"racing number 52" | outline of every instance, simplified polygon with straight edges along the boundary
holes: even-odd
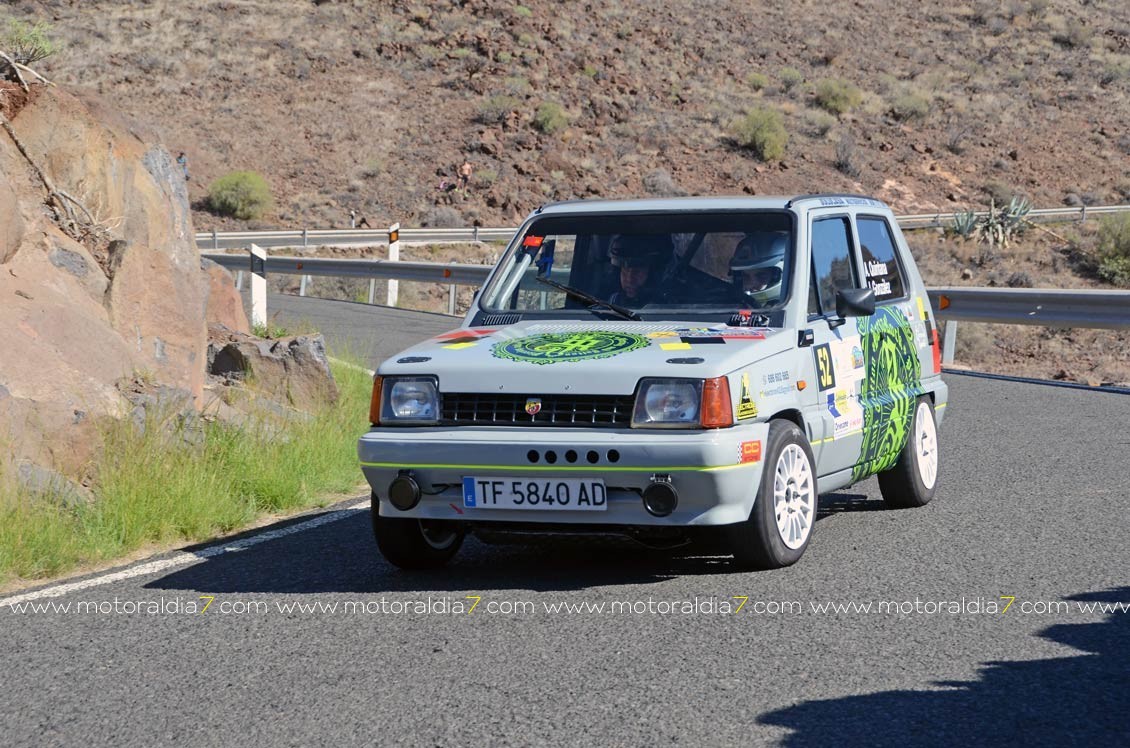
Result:
[[[818,389],[825,390],[834,387],[835,383],[835,375],[831,359],[829,344],[822,344],[814,349],[816,363],[818,382]]]

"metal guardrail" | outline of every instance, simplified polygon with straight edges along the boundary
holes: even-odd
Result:
[[[1113,329],[1130,329],[1130,291],[1039,289],[1005,289],[974,287],[948,287],[927,289],[937,317],[945,320],[1003,324],[1015,324]]]
[[[384,229],[308,230],[291,230],[240,232],[202,232],[195,235],[197,246],[201,251],[246,248],[252,243],[265,248],[304,248],[322,246],[380,246],[389,244],[389,231]],[[449,229],[403,229],[399,231],[400,241],[411,243],[509,242],[517,228],[484,228],[474,227]]]
[[[480,285],[484,283],[494,265],[451,264],[378,260],[312,258],[267,256],[263,269],[266,275],[276,274],[343,277],[371,279],[394,279],[417,282],[428,282],[459,285]],[[211,260],[233,271],[249,271],[251,267],[248,256],[229,254],[203,254],[204,258]]]
[[[312,229],[241,232],[201,232],[194,236],[200,251],[246,248],[252,243],[265,248],[288,248],[326,246],[375,246],[389,244],[388,229],[311,230]],[[442,229],[400,229],[399,234],[401,241],[412,243],[508,242],[518,228],[491,228],[474,227]],[[1130,205],[1088,206],[1031,210],[1026,216],[1033,222],[1084,221],[1089,217],[1130,211]],[[901,228],[918,229],[947,226],[952,223],[954,212],[937,212],[933,213],[895,216]],[[975,213],[979,218],[988,214],[987,210]]]

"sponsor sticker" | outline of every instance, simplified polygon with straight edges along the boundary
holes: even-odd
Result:
[[[650,346],[650,340],[639,334],[608,331],[589,331],[577,333],[554,333],[534,335],[496,343],[492,348],[492,355],[498,358],[541,365],[608,358]]]
[[[476,328],[464,329],[460,328],[434,337],[433,340],[438,341],[454,342],[470,340],[475,340],[479,338],[484,337],[496,332],[497,328]]]
[[[741,392],[737,409],[737,418],[741,420],[756,417],[758,412],[750,392],[749,373],[743,373],[741,379]]]
[[[790,373],[786,370],[763,375],[762,376],[762,384],[764,385],[775,384],[785,382],[789,382],[790,378]]]
[[[823,391],[851,385],[864,379],[866,374],[865,360],[859,335],[839,340],[831,341],[815,347],[814,352],[819,390]]]
[[[854,394],[843,390],[838,390],[827,395],[828,410],[833,417],[833,439],[838,439],[861,431],[863,426],[863,414],[861,406]]]
[[[740,442],[739,464],[754,463],[760,461],[762,453],[762,442],[759,440]]]

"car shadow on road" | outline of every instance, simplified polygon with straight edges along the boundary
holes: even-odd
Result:
[[[207,555],[202,562],[161,577],[147,584],[147,588],[222,593],[284,593],[291,594],[447,591],[499,589],[525,589],[537,591],[569,591],[609,585],[654,584],[676,577],[746,573],[732,563],[732,559],[699,546],[662,550],[649,549],[630,542],[606,542],[574,538],[548,538],[529,545],[488,545],[470,537],[448,567],[434,572],[406,572],[391,566],[380,556],[372,536],[369,511],[359,509],[344,518],[232,552]],[[821,511],[854,511],[866,497],[853,494],[833,494],[822,498]],[[309,515],[259,532],[314,518]],[[203,552],[215,544],[186,550]],[[238,538],[223,542],[230,546]]]
[[[781,745],[791,748],[814,746],[945,746],[1016,745],[1130,745],[1130,679],[1126,658],[1130,650],[1130,587],[1121,588],[1067,597],[1073,615],[1082,615],[1079,605],[1123,603],[1123,608],[1106,612],[1103,621],[1052,625],[1038,634],[1042,637],[1086,653],[1032,661],[985,663],[978,680],[933,683],[944,690],[917,691],[897,690],[804,703],[760,716],[759,723],[792,729]]]
[[[886,510],[887,507],[881,499],[873,499],[863,494],[836,492],[820,496],[817,508],[816,518],[817,522],[836,515],[843,514]]]

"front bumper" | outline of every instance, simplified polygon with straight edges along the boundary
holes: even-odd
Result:
[[[742,442],[760,441],[764,446],[769,427],[763,422],[722,429],[702,431],[504,427],[490,428],[458,427],[374,428],[359,439],[358,451],[363,472],[379,502],[379,515],[479,522],[536,522],[540,523],[660,526],[707,526],[733,524],[748,519],[761,478],[762,461],[743,461]],[[602,478],[608,491],[608,509],[599,511],[464,508],[462,482],[464,477]],[[668,475],[680,498],[673,514],[658,518],[646,512],[640,495],[656,475]],[[409,511],[398,510],[388,502],[388,485],[402,470],[410,470],[424,493],[418,505]],[[547,465],[546,452],[554,451],[557,461]],[[597,463],[589,463],[589,453],[596,453]],[[530,452],[537,453],[537,462],[530,462]],[[572,463],[566,459],[570,451],[576,455]]]

